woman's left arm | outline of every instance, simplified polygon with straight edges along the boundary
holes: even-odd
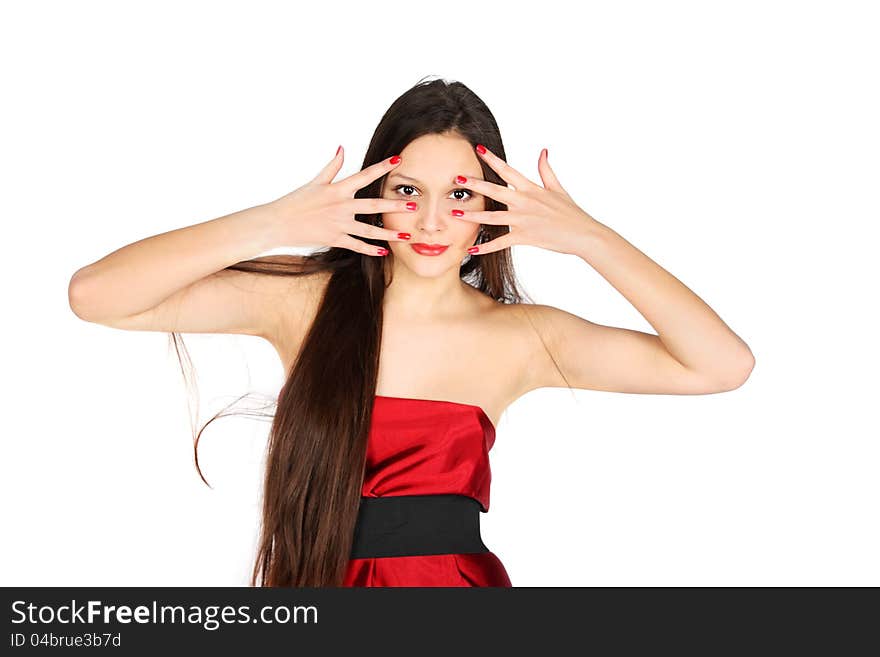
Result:
[[[749,347],[696,293],[609,227],[594,219],[577,205],[559,183],[547,161],[546,148],[539,158],[539,171],[545,187],[532,182],[489,151],[477,148],[480,157],[516,190],[474,179],[463,185],[509,206],[507,211],[464,212],[464,219],[481,223],[509,225],[511,232],[480,245],[477,253],[486,254],[517,244],[528,244],[579,256],[597,271],[637,309],[657,332],[657,336],[634,330],[596,324],[552,306],[535,306],[532,312],[542,337],[573,387],[611,391],[669,394],[703,394],[736,389],[749,377],[755,361]],[[550,369],[546,367],[532,387],[554,385]]]
[[[556,308],[546,306],[535,310],[544,319],[537,324],[545,327],[544,337],[574,387],[612,391],[663,394],[705,394],[734,390],[746,381],[754,365],[754,358],[747,344],[698,296],[675,277],[610,228],[594,220],[585,232],[573,240],[570,253],[577,255],[593,267],[639,311],[656,331],[658,335],[596,324]]]

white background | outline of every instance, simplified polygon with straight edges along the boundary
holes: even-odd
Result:
[[[130,242],[272,200],[310,180],[342,144],[348,153],[340,178],[358,170],[371,133],[390,102],[426,75],[463,81],[487,102],[500,124],[509,163],[536,182],[538,153],[545,146],[557,176],[581,207],[634,244],[700,295],[751,346],[757,365],[745,386],[725,394],[693,396],[642,395],[545,388],[518,399],[502,417],[492,455],[491,509],[481,517],[484,541],[505,564],[514,586],[795,585],[880,585],[878,506],[876,263],[878,211],[878,25],[867,2],[513,3],[509,2],[368,4],[168,2],[4,3],[0,16],[2,122],[3,337],[0,585],[247,585],[256,544],[262,459],[269,423],[236,416],[211,423],[200,443],[200,462],[213,490],[203,485],[194,468],[186,389],[166,334],[122,331],[80,321],[68,307],[67,285],[75,270]],[[579,257],[519,245],[513,249],[519,278],[535,302],[555,305],[596,322],[654,332],[636,309]],[[187,334],[198,382],[199,426],[236,396],[249,392],[274,396],[284,379],[273,347],[256,337]]]

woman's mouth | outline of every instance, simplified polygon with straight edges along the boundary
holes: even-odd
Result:
[[[421,255],[434,256],[442,254],[448,247],[448,245],[419,243],[413,243],[410,245],[412,249]]]

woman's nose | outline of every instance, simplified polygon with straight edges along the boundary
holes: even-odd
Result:
[[[417,225],[424,230],[431,231],[440,230],[448,226],[449,221],[453,218],[450,212],[440,204],[430,203],[431,204],[420,203],[419,207],[416,211],[417,217]]]

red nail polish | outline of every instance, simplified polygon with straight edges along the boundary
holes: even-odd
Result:
[[[486,148],[481,144],[477,144],[476,146],[476,150],[481,154],[485,154],[486,152]]]
[[[453,209],[451,212],[452,215],[458,217],[462,217],[464,213],[462,210],[457,209]]]
[[[404,232],[400,232],[396,235],[401,239],[411,239],[411,234]]]
[[[337,150],[336,153],[337,157],[338,155],[342,149],[342,146],[340,145]]]
[[[406,208],[411,211],[413,211],[417,210],[417,206],[418,207],[416,202],[407,202],[406,204]]]
[[[383,256],[387,255],[388,251],[388,250],[383,247],[379,247],[378,250],[378,255]]]
[[[396,156],[391,157],[389,161],[391,165],[392,164],[396,164],[400,162],[402,158],[398,155],[394,155]]]
[[[467,248],[467,252],[470,254],[475,254],[479,251],[479,247],[475,246],[474,246]]]
[[[467,183],[467,179],[465,176],[457,175],[455,179],[457,183],[462,184],[463,184]]]

